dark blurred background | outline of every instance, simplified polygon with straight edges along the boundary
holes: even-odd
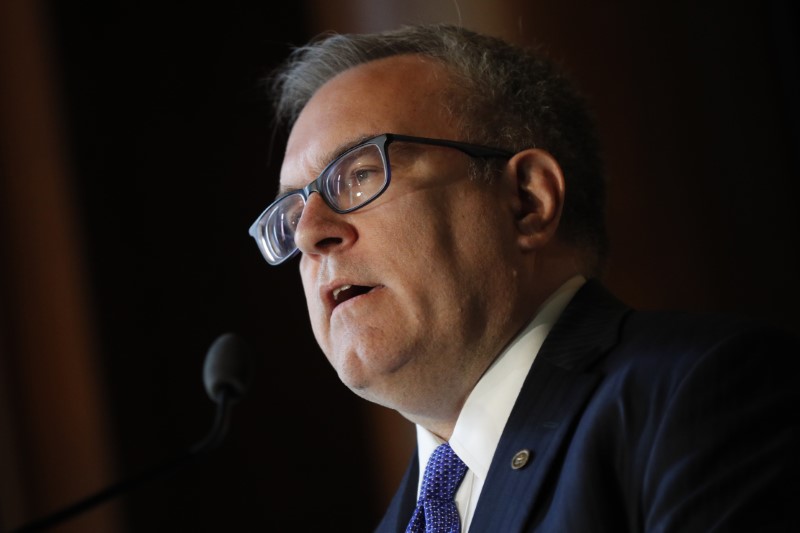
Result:
[[[273,135],[262,77],[295,46],[324,30],[369,31],[420,21],[453,21],[525,44],[543,43],[586,94],[599,122],[609,176],[609,226],[612,248],[606,284],[624,300],[640,308],[677,308],[746,314],[800,332],[797,198],[800,157],[796,8],[788,1],[672,3],[544,1],[311,0],[267,8],[267,3],[123,2],[92,0],[3,0],[0,4],[0,530],[10,530],[174,456],[202,438],[211,426],[215,408],[201,384],[202,365],[209,346],[222,332],[239,332],[257,355],[251,392],[234,408],[228,439],[207,460],[152,482],[59,527],[53,531],[163,532],[170,531],[312,531],[340,527],[350,531],[370,531],[381,515],[413,447],[413,428],[393,413],[360,401],[342,385],[313,341],[296,269],[267,267],[246,230],[275,194],[283,137]]]

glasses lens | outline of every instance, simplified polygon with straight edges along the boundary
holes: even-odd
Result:
[[[374,144],[368,144],[356,148],[340,157],[327,170],[321,181],[324,194],[334,208],[343,211],[350,211],[372,200],[382,192],[387,183],[387,176],[384,158],[378,146]]]
[[[297,248],[294,237],[305,203],[303,196],[299,193],[289,195],[281,199],[267,214],[263,229],[262,243],[266,258],[270,263],[275,264],[282,262],[294,253]]]

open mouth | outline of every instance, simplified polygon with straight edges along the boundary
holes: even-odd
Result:
[[[354,285],[344,285],[333,290],[332,296],[336,306],[357,296],[364,294],[370,291],[373,287]]]

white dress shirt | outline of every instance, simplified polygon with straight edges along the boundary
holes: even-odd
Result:
[[[469,468],[459,488],[455,498],[462,525],[462,532],[468,531],[491,462],[505,425],[525,379],[547,335],[570,300],[586,280],[583,276],[575,276],[566,282],[544,302],[532,320],[496,359],[481,378],[468,397],[462,409],[449,442],[452,448]],[[416,428],[420,469],[419,490],[426,465],[435,448],[444,441],[418,424]]]

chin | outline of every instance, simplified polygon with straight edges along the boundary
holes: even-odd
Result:
[[[396,383],[402,373],[397,373],[412,360],[407,351],[399,352],[376,348],[368,350],[351,348],[339,350],[334,349],[328,358],[342,383],[359,396],[374,401],[375,396],[380,396],[380,389],[387,387],[391,383]],[[378,358],[376,354],[382,354]]]
[[[337,373],[341,382],[356,395],[364,399],[377,403],[383,403],[379,401],[379,394],[375,394],[379,388],[377,377],[373,375],[363,366],[362,362],[356,359],[355,361],[351,360],[351,364],[343,366],[337,367]]]
[[[348,385],[348,388],[356,395],[365,401],[391,409],[396,410],[398,406],[391,398],[378,392],[373,388],[367,386],[361,387],[353,387]]]
[[[361,391],[366,390],[369,386],[370,380],[366,374],[362,362],[355,358],[350,356],[344,359],[332,359],[331,361],[336,371],[338,376],[342,383],[358,395],[362,395]]]

